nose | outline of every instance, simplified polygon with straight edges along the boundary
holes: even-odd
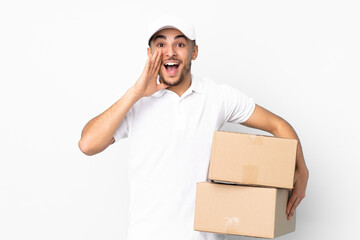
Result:
[[[163,54],[164,53],[166,57],[169,57],[176,56],[176,52],[175,48],[171,45],[168,45],[164,50]]]

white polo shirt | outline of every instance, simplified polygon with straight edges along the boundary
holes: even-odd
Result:
[[[130,196],[128,240],[217,240],[224,239],[225,235],[193,231],[196,190],[196,182],[209,181],[207,177],[213,136],[214,131],[220,129],[225,122],[242,123],[249,118],[255,107],[253,99],[226,84],[219,84],[209,79],[200,79],[192,74],[192,83],[185,93],[180,97],[169,89],[163,89],[148,97],[143,97],[133,105],[118,128],[114,136],[116,141],[125,137],[129,137],[130,151],[130,159],[128,159],[128,167]]]

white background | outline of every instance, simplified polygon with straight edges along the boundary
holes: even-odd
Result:
[[[359,239],[359,161],[358,146],[360,142],[359,114],[360,20],[360,7],[356,1],[208,1],[88,1],[73,0],[53,1],[4,1],[0,2],[0,137],[0,240],[7,240],[70,240],[125,239],[127,231],[127,217],[128,197],[126,162],[128,155],[128,140],[124,139],[97,155],[89,157],[81,153],[77,145],[81,131],[86,122],[112,105],[140,76],[146,60],[146,23],[155,15],[172,12],[191,19],[196,27],[199,55],[192,68],[193,74],[210,77],[219,82],[228,84],[253,97],[258,104],[281,116],[291,123],[301,139],[310,176],[306,197],[297,209],[297,231],[278,239]],[[240,126],[225,125],[223,129],[253,133],[261,132]],[[249,239],[244,236],[230,239]]]

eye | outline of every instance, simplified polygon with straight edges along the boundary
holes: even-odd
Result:
[[[177,46],[179,47],[183,47],[186,46],[182,43],[178,43]]]
[[[158,42],[157,47],[163,47],[164,46],[163,43],[159,43]]]

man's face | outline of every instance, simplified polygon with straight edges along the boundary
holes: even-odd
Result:
[[[191,61],[196,59],[198,50],[198,46],[194,45],[192,41],[185,37],[183,33],[176,29],[171,28],[169,29],[165,29],[155,33],[150,43],[151,49],[148,49],[148,54],[150,50],[153,53],[159,49],[162,53],[162,65],[159,72],[160,77],[160,81],[170,86],[174,86],[178,85],[186,78],[190,78]]]

